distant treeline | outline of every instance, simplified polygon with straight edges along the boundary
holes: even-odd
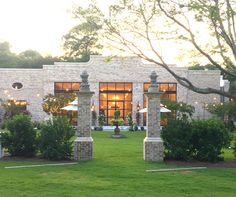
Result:
[[[67,61],[74,62],[81,61],[80,59],[64,57],[65,56],[58,57],[54,57],[50,55],[44,57],[38,52],[34,50],[27,50],[22,52],[18,54],[11,52],[10,45],[8,42],[0,42],[0,68],[42,68],[42,65],[51,65],[55,63],[53,62],[63,61]]]

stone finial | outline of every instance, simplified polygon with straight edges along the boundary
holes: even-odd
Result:
[[[149,76],[151,80],[150,86],[149,87],[148,92],[159,92],[159,89],[157,85],[157,78],[158,76],[155,71],[152,71],[150,76]]]
[[[84,70],[80,76],[81,76],[82,82],[80,88],[80,92],[89,92],[90,90],[90,88],[88,82],[88,76],[89,76],[86,70]]]

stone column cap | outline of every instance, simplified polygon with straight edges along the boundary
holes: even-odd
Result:
[[[80,142],[93,142],[93,138],[91,137],[77,137],[75,140],[75,142],[79,141]]]
[[[154,95],[163,94],[165,93],[158,90],[157,92],[145,92],[144,95]]]
[[[163,142],[163,140],[159,137],[145,137],[144,140],[146,142]]]
[[[96,93],[92,91],[78,91],[77,94],[86,95],[86,94],[88,95],[92,94],[91,95]]]

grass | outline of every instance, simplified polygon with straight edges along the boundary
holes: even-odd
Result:
[[[236,192],[236,169],[224,168],[207,168],[206,170],[146,173],[145,169],[157,169],[175,167],[173,166],[166,166],[165,163],[155,163],[143,161],[143,140],[145,136],[145,132],[124,133],[127,138],[117,139],[109,138],[111,132],[93,132],[94,144],[94,158],[92,161],[80,162],[76,165],[69,166],[43,167],[19,169],[6,169],[3,167],[8,166],[45,163],[51,163],[46,161],[0,161],[0,197],[19,196],[25,197],[30,196],[54,196],[58,197],[63,196],[80,196],[85,197],[89,196],[96,197],[124,197],[156,197],[161,196],[167,197],[202,196],[207,197],[214,196],[221,196],[228,197],[235,196]]]

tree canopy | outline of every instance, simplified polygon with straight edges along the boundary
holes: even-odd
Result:
[[[74,19],[78,20],[78,25],[74,26],[67,34],[63,36],[63,45],[65,52],[65,59],[69,59],[69,60],[73,59],[79,61],[88,61],[91,54],[99,54],[99,51],[102,47],[101,43],[99,43],[99,39],[98,38],[99,34],[99,30],[103,29],[102,28],[103,20],[103,15],[99,8],[96,5],[92,4],[88,4],[90,5],[86,8],[80,7],[81,6],[77,7],[73,10]]]
[[[150,62],[160,66],[167,70],[183,86],[190,89],[195,92],[203,94],[208,94],[213,93],[225,96],[235,100],[236,94],[222,90],[209,87],[199,87],[194,84],[188,79],[175,73],[164,58],[158,46],[164,40],[174,40],[176,45],[180,45],[180,47],[191,46],[191,49],[201,57],[208,61],[208,63],[216,67],[225,76],[231,81],[236,81],[236,25],[235,20],[236,0],[211,0],[207,1],[199,0],[144,0],[140,1],[130,0],[122,0],[119,5],[114,5],[110,7],[111,16],[110,20],[106,20],[107,28],[106,38],[118,49],[128,51]],[[188,55],[188,51],[182,51],[183,55]]]
[[[38,52],[34,50],[28,50],[24,51],[19,54],[18,55],[11,52],[11,48],[9,43],[7,42],[0,42],[0,68],[42,68],[42,65],[49,64],[54,64],[55,61],[61,61],[64,59],[61,57],[53,57],[49,55],[44,57]]]

